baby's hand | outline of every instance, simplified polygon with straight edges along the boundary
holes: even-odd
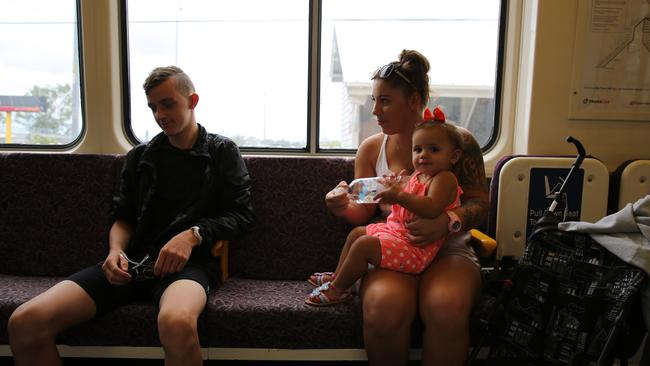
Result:
[[[376,199],[379,199],[379,202],[383,204],[393,204],[397,203],[397,197],[399,193],[403,191],[403,183],[404,179],[403,175],[396,176],[393,175],[389,176],[384,176],[379,182],[387,188],[381,192],[377,194]]]
[[[391,186],[385,190],[381,192],[376,195],[376,199],[379,199],[379,204],[393,204],[397,203],[397,196],[402,190],[401,186],[398,184]]]

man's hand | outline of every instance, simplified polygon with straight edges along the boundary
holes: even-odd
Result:
[[[102,265],[102,269],[107,280],[113,285],[117,286],[126,284],[132,280],[132,276],[128,272],[128,262],[120,255],[121,251],[115,249],[110,251],[107,257]]]
[[[157,260],[154,266],[154,275],[157,277],[163,277],[181,271],[187,262],[191,254],[193,247],[199,244],[198,240],[192,233],[191,228],[176,235],[168,242],[161,249]]]
[[[429,219],[417,218],[405,224],[406,228],[408,231],[407,236],[411,243],[416,246],[428,244],[445,237],[448,233],[448,223],[449,219],[447,215],[444,213],[433,219]]]
[[[341,181],[337,186],[326,194],[325,199],[326,205],[333,215],[338,216],[343,216],[348,207],[350,201],[348,195],[348,185],[346,181]]]

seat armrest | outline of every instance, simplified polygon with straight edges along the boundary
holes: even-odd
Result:
[[[228,252],[229,240],[217,240],[214,244],[211,250],[211,254],[215,257],[220,257],[221,270],[222,274],[221,278],[223,282],[229,278],[228,268]]]
[[[472,244],[478,255],[484,257],[489,257],[493,253],[496,248],[496,240],[492,238],[480,231],[475,229],[470,230]]]

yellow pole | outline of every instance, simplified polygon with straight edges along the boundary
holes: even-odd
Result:
[[[12,123],[11,112],[7,110],[6,115],[6,129],[5,142],[8,144],[12,143],[12,128],[11,130]]]

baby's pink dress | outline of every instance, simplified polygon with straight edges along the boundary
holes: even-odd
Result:
[[[415,246],[410,243],[406,235],[405,223],[415,218],[415,215],[399,205],[393,204],[386,223],[367,224],[366,230],[368,235],[374,236],[380,239],[382,256],[380,267],[401,272],[413,274],[419,274],[430,264],[444,242],[444,238],[422,246]],[[405,192],[425,196],[428,183],[420,183],[418,177],[422,172],[416,172],[409,180],[404,190]],[[458,186],[456,198],[445,210],[456,208],[460,205],[460,197],[463,193],[462,189]]]

